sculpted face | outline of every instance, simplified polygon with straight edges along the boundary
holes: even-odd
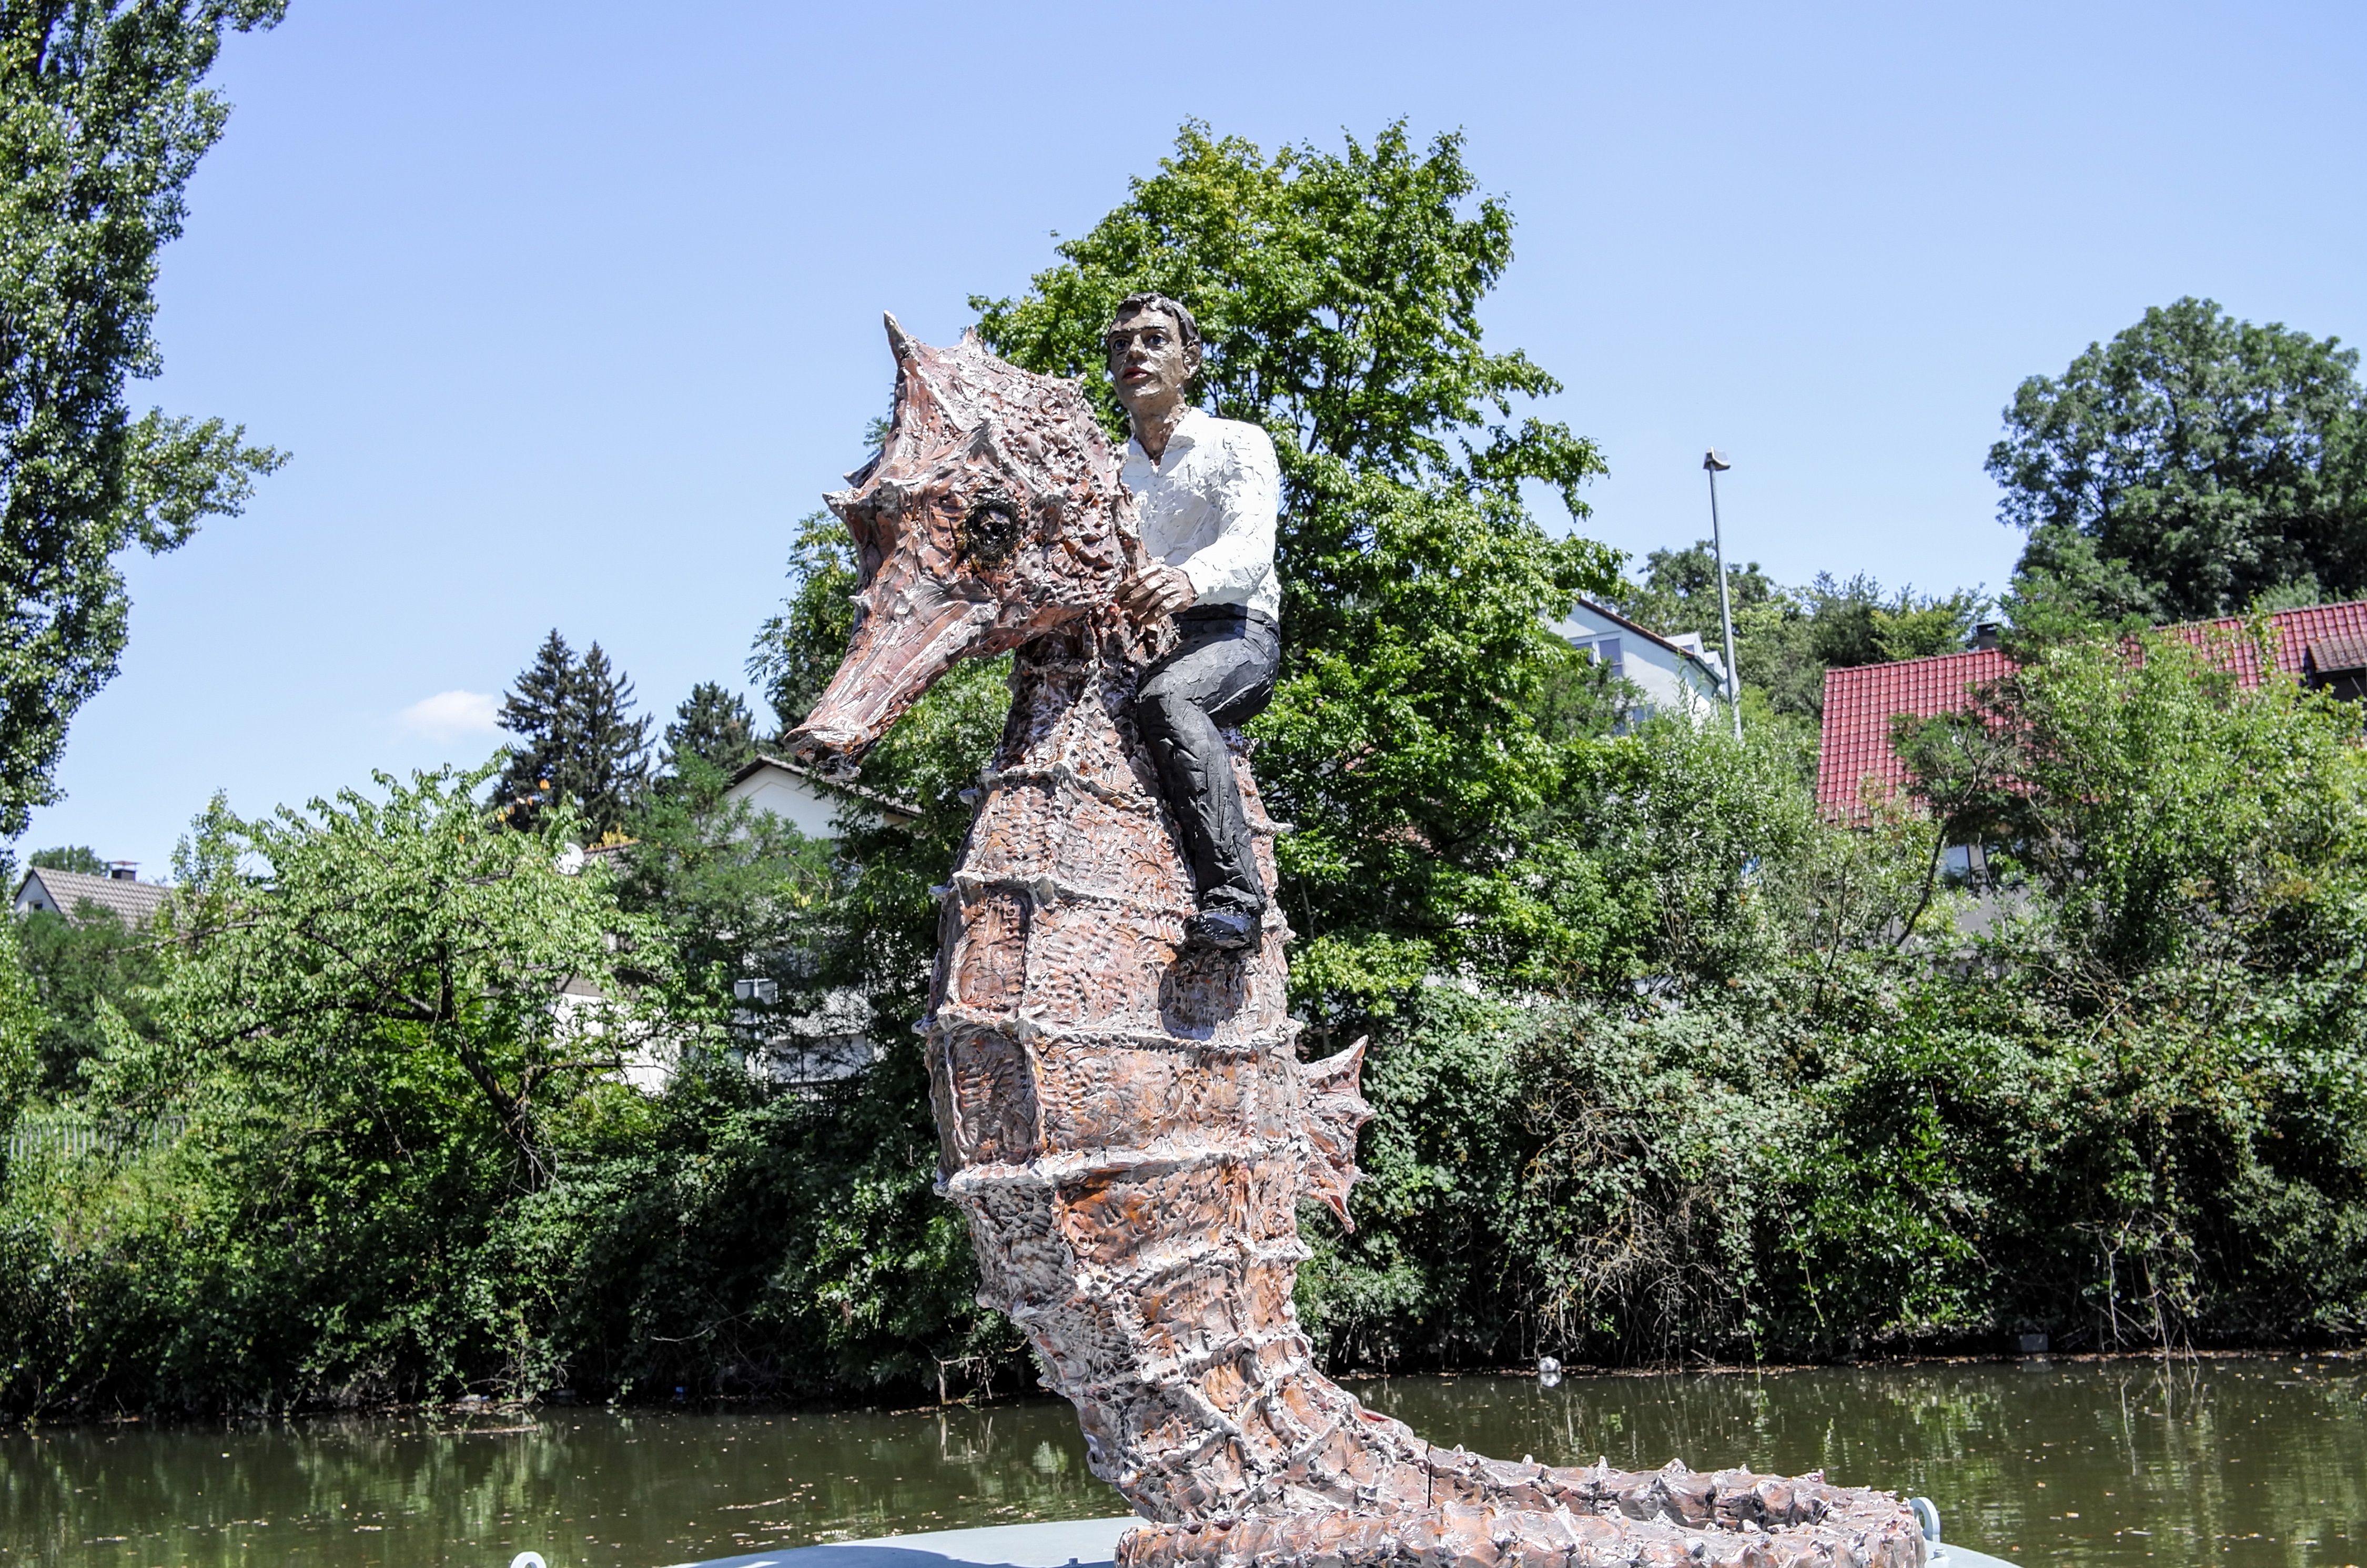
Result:
[[[1137,421],[1181,403],[1192,374],[1197,369],[1198,355],[1187,345],[1177,323],[1165,311],[1138,309],[1118,318],[1106,335],[1108,363],[1120,402]]]

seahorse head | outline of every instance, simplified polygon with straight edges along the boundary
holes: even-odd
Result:
[[[951,349],[912,340],[889,315],[886,327],[899,366],[893,420],[882,451],[826,500],[853,534],[860,565],[855,625],[847,655],[819,702],[787,741],[798,759],[830,771],[844,771],[957,659],[997,654],[1084,619],[1107,605],[1141,552],[1132,503],[1119,479],[1119,461],[1079,384],[1023,370],[988,353],[971,332]]]

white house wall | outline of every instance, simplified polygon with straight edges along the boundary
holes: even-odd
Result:
[[[1722,676],[1718,661],[1608,616],[1588,602],[1579,601],[1553,629],[1574,647],[1603,658],[1610,644],[1616,642],[1618,674],[1638,689],[1646,706],[1652,711],[1681,713],[1698,721],[1716,712]]]
[[[810,838],[832,839],[839,836],[834,819],[841,808],[838,801],[824,798],[792,774],[767,768],[729,790],[730,798],[747,801],[753,811],[770,813]]]

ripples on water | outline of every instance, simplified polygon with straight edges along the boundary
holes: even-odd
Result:
[[[534,1415],[301,1421],[223,1428],[79,1427],[0,1434],[0,1563],[11,1568],[206,1568],[291,1562],[330,1568],[503,1568],[517,1550],[539,1550],[554,1568],[640,1568],[774,1546],[981,1524],[1116,1515],[1116,1495],[1089,1475],[1069,1407],[1044,1403],[946,1412],[717,1415],[544,1409]],[[1572,1377],[1552,1391],[1523,1378],[1396,1379],[1355,1383],[1359,1396],[1436,1439],[1502,1457],[1649,1467],[1678,1455],[1704,1468],[1736,1462],[1925,1494],[1940,1502],[1952,1538],[2017,1562],[2349,1568],[2367,1563],[2367,1374],[2357,1360],[2242,1358],[2159,1364],[2024,1362],[1652,1377]]]

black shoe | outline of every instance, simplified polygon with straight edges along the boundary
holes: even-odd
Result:
[[[1256,940],[1263,921],[1260,915],[1226,908],[1205,909],[1186,919],[1184,929],[1184,944],[1186,949],[1204,949],[1234,952],[1248,948]]]

